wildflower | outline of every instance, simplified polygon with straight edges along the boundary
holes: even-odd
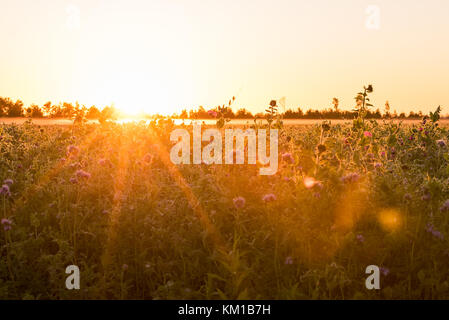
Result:
[[[271,193],[272,194],[267,194],[263,196],[262,200],[267,203],[268,202],[272,202],[276,200],[277,199],[275,195]]]
[[[127,264],[123,264],[122,266],[122,270],[124,271],[128,270],[128,265]]]
[[[446,142],[444,140],[440,139],[441,140],[437,140],[436,142],[441,148],[442,146],[442,148],[446,146]]]
[[[11,196],[9,185],[5,184],[0,188],[0,195],[2,194],[6,196]]]
[[[75,156],[79,154],[79,149],[78,147],[73,145],[69,145],[67,148],[67,155],[70,156]]]
[[[382,275],[387,276],[390,272],[390,270],[388,268],[384,267],[380,267],[380,273],[381,271]]]
[[[427,193],[425,194],[420,198],[424,201],[426,201],[430,200],[431,196],[430,193]]]
[[[433,224],[428,223],[426,227],[426,231],[430,233],[436,238],[441,239],[439,240],[444,240],[444,235],[439,231],[434,228]]]
[[[89,179],[91,176],[91,174],[85,171],[80,169],[81,170],[77,170],[75,174],[76,174],[77,177],[82,178]]]
[[[289,257],[286,257],[285,262],[286,265],[292,265],[293,263],[293,258],[291,256],[287,256]]]
[[[293,164],[294,163],[294,159],[291,153],[286,153],[282,154],[282,159],[285,161]]]
[[[355,173],[350,173],[345,176],[341,177],[340,181],[341,180],[344,183],[353,183],[358,181],[360,177],[360,175],[359,174],[354,172]]]
[[[72,177],[69,179],[70,183],[75,184],[78,182],[76,178],[77,177]]]
[[[242,209],[245,205],[246,201],[243,197],[240,196],[233,199],[234,206],[238,209]]]
[[[447,200],[446,200],[440,208],[441,213],[442,212],[449,211],[449,199]]]
[[[149,153],[147,153],[143,158],[143,160],[144,162],[149,164],[150,163],[153,161],[153,155]]]
[[[372,133],[368,131],[365,131],[364,134],[365,137],[372,137]]]
[[[4,179],[4,184],[9,185],[7,186],[11,186],[13,184],[13,180],[11,179],[6,179],[5,181]]]
[[[10,225],[12,225],[12,221],[8,219],[4,218],[2,220],[1,218],[1,223],[3,226],[4,231],[8,231],[11,230],[12,226]]]
[[[382,164],[380,163],[375,163],[374,166],[377,170],[378,169],[382,167]]]
[[[207,113],[211,116],[215,118],[217,117],[218,113],[214,110],[209,110]]]
[[[358,241],[362,243],[366,240],[365,239],[363,235],[359,234],[356,236],[357,241]]]
[[[413,198],[412,197],[410,193],[406,193],[404,196],[404,200],[409,201]]]

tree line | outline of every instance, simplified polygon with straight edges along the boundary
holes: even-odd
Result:
[[[77,120],[90,119],[104,120],[117,118],[121,114],[112,106],[107,106],[100,110],[95,106],[87,107],[78,103],[73,104],[66,102],[62,102],[54,105],[50,101],[41,106],[32,103],[27,109],[21,100],[14,101],[9,98],[0,97],[0,117],[18,117],[47,118],[64,118]],[[351,119],[357,116],[357,112],[353,111],[341,110],[338,106],[338,100],[334,98],[334,108],[330,108],[319,110],[309,109],[304,112],[302,108],[293,109],[289,109],[279,114],[285,119]],[[413,119],[422,118],[423,114],[421,111],[417,112],[411,111],[407,114],[403,113],[391,112],[387,101],[385,110],[383,113],[378,109],[372,111],[368,109],[366,118],[379,119],[386,118]],[[212,119],[216,117],[215,109],[207,110],[202,106],[188,111],[185,109],[178,114],[172,114],[170,117],[180,119]],[[219,109],[221,113],[225,118],[234,119],[244,119],[265,118],[267,113],[258,113],[254,114],[244,108],[241,108],[234,112],[231,107],[224,107]],[[147,115],[147,118],[164,117],[160,115]]]

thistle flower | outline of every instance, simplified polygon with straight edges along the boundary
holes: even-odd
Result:
[[[384,267],[380,267],[380,273],[381,271],[382,275],[387,276],[390,272],[390,270],[388,268]]]
[[[275,195],[271,193],[272,194],[267,194],[263,196],[262,200],[267,203],[270,202],[272,202],[276,200],[277,199]]]
[[[143,160],[146,163],[150,163],[152,162],[154,157],[153,156],[152,154],[148,153],[144,155]]]
[[[219,115],[218,114],[215,110],[209,110],[207,113],[211,116],[215,118]]]
[[[440,208],[440,211],[443,212],[449,211],[449,199],[447,200],[446,200]]]
[[[352,183],[356,182],[360,179],[360,175],[359,174],[354,172],[355,173],[350,173],[342,177],[341,178],[340,180],[344,183]]]
[[[5,184],[0,188],[0,195],[11,196],[9,185]]]
[[[283,155],[282,153],[282,158],[283,160],[292,164],[294,163],[294,159],[292,154],[290,153],[284,153]]]
[[[286,265],[292,265],[293,263],[293,258],[291,256],[287,256],[289,257],[286,257],[285,262]]]
[[[5,181],[4,179],[4,184],[9,185],[7,186],[11,186],[13,184],[13,180],[11,179],[6,179]]]
[[[431,196],[430,193],[427,193],[425,194],[420,198],[424,201],[426,201],[430,200]]]
[[[4,219],[1,219],[1,224],[3,225],[4,231],[8,231],[11,230],[12,226],[10,225],[12,225],[12,221],[6,218],[2,218]]]
[[[246,202],[245,198],[244,198],[240,196],[233,199],[234,206],[238,209],[242,209],[245,206]]]
[[[368,131],[365,131],[364,134],[365,137],[372,137],[372,133]]]
[[[79,154],[79,149],[78,147],[73,145],[69,145],[67,148],[67,155],[70,156],[75,156]]]
[[[442,148],[446,146],[446,142],[444,140],[440,139],[441,140],[437,140],[436,142],[441,148],[442,146]]]
[[[76,174],[76,176],[80,178],[89,179],[91,176],[91,174],[85,171],[80,169],[81,170],[77,170],[75,174]]]
[[[441,239],[439,240],[444,240],[444,235],[439,231],[434,228],[433,224],[428,223],[426,227],[426,231],[430,233],[436,238]]]

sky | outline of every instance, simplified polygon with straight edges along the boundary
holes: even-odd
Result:
[[[234,111],[243,106],[253,112],[262,112],[272,99],[286,98],[286,108],[319,109],[331,107],[333,96],[339,99],[341,108],[349,110],[354,106],[354,98],[364,85],[373,84],[372,103],[382,110],[388,99],[391,109],[400,112],[419,111],[427,112],[441,105],[445,114],[449,109],[449,0],[307,0],[226,0],[0,0],[0,96],[21,99],[25,104],[68,101],[101,108],[111,104],[127,112],[170,113],[203,105],[206,109],[227,103],[232,96],[236,97]]]

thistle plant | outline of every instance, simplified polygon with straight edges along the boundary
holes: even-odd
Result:
[[[269,128],[271,128],[271,126],[274,120],[276,119],[275,128],[276,128],[280,129],[283,125],[283,123],[280,115],[278,112],[278,108],[276,100],[271,100],[269,107],[265,110],[267,114],[266,118],[268,123]]]
[[[359,128],[364,126],[364,120],[367,114],[368,107],[374,106],[370,103],[370,99],[368,98],[368,94],[373,92],[373,87],[371,84],[367,86],[364,86],[364,88],[363,92],[359,92],[355,98],[356,102],[356,106],[354,110],[353,111],[357,112],[357,118],[358,119],[354,120],[354,125]]]

